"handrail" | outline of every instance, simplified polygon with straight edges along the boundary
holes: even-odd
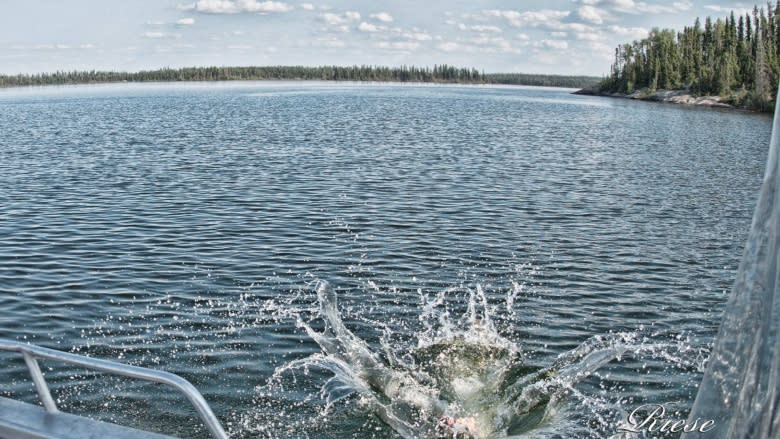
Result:
[[[84,368],[167,385],[172,387],[184,394],[197,411],[199,417],[207,427],[214,439],[229,439],[227,435],[219,421],[202,395],[191,383],[179,376],[168,372],[156,370],[73,354],[42,347],[9,340],[0,339],[0,351],[18,352],[22,354],[40,399],[48,413],[59,413],[48,386],[37,362],[38,358],[76,365]]]

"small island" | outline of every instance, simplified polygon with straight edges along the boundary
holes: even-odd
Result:
[[[754,7],[751,13],[736,17],[733,11],[724,19],[713,20],[708,16],[702,25],[698,17],[693,25],[680,31],[654,28],[647,38],[617,47],[610,76],[594,86],[585,88],[576,93],[715,107],[735,108],[769,112],[774,111],[774,103],[780,71],[780,2],[767,4],[767,9]]]

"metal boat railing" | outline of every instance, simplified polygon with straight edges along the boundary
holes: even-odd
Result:
[[[780,430],[780,93],[777,93],[768,155],[762,186],[753,215],[752,224],[729,300],[725,306],[718,334],[686,425],[692,425],[697,421],[716,420],[714,427],[705,433],[694,429],[681,435],[683,439],[704,438],[753,439],[778,438]]]
[[[8,351],[21,353],[29,371],[41,402],[47,412],[54,414],[59,412],[42,372],[36,359],[45,359],[78,366],[88,369],[168,385],[183,393],[196,410],[198,415],[215,439],[228,439],[227,435],[219,421],[202,395],[192,384],[183,378],[171,373],[73,354],[9,340],[0,339],[0,351]]]

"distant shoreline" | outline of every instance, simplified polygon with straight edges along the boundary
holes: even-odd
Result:
[[[168,81],[160,80],[138,81],[116,81],[82,82],[24,85],[0,86],[0,92],[4,90],[55,87],[111,85],[133,84],[137,85],[146,84],[150,85],[159,84],[215,84],[248,83],[252,82],[261,83],[328,83],[339,84],[398,85],[421,86],[425,85],[458,86],[477,86],[529,87],[540,88],[557,88],[567,90],[574,90],[569,94],[580,94],[581,89],[577,87],[513,83],[481,82],[455,82],[433,81],[403,81],[381,80],[332,80],[310,79],[249,79],[219,80],[182,80]]]
[[[436,65],[431,68],[410,66],[394,67],[370,66],[322,66],[318,67],[290,66],[210,67],[163,68],[155,70],[132,72],[104,71],[78,71],[30,74],[0,75],[0,88],[55,85],[116,83],[242,81],[286,80],[290,81],[381,82],[455,84],[492,84],[559,87],[579,89],[592,86],[599,82],[601,78],[586,76],[578,76],[508,73],[484,73],[472,68],[461,68],[445,65]]]
[[[160,80],[138,81],[116,81],[82,82],[46,84],[0,86],[0,91],[17,89],[55,87],[84,86],[115,85],[129,84],[140,85],[146,84],[150,85],[179,84],[202,84],[259,83],[278,83],[325,84],[329,83],[336,84],[399,85],[420,86],[425,85],[458,86],[499,86],[512,87],[557,88],[569,90],[574,90],[569,94],[576,94],[580,89],[576,87],[542,85],[510,84],[487,82],[482,83],[422,81],[399,81],[377,80],[331,80],[309,79],[242,79],[240,80],[188,80],[166,81]]]

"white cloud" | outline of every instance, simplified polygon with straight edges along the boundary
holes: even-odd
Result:
[[[328,32],[349,33],[352,29],[356,28],[364,32],[376,32],[385,30],[384,26],[375,25],[367,22],[363,22],[359,25],[355,26],[356,22],[360,20],[361,15],[357,12],[353,11],[347,11],[343,13],[326,12],[319,15],[319,19],[325,24],[319,30],[323,32]]]
[[[174,38],[178,38],[178,36],[180,35],[163,32],[155,31],[151,31],[141,34],[145,38],[153,39]]]
[[[676,9],[678,11],[682,11],[689,10],[691,7],[692,5],[693,4],[687,1],[683,1],[681,2],[676,2],[672,3],[672,7]]]
[[[568,42],[561,40],[541,40],[539,43],[540,46],[553,49],[559,50],[563,50],[568,48]]]
[[[370,14],[370,17],[380,21],[383,22],[388,23],[393,21],[393,17],[389,14],[386,12],[378,12],[380,13]]]
[[[614,25],[607,28],[612,32],[620,36],[635,38],[643,38],[647,36],[650,30],[642,27],[623,27]]]
[[[184,18],[177,20],[176,24],[181,25],[193,25],[195,22],[196,21],[192,18]]]
[[[578,16],[584,20],[594,24],[603,24],[603,19],[604,11],[603,11],[592,6],[587,5],[579,8],[577,12]]]
[[[327,24],[332,25],[336,25],[341,23],[345,21],[340,15],[332,13],[325,13],[321,15],[321,17]]]
[[[614,48],[600,42],[588,42],[587,46],[593,53],[593,55],[605,60],[611,60],[614,55]]]
[[[365,32],[377,32],[380,30],[379,29],[376,25],[365,22],[361,22],[358,26],[358,30]]]
[[[404,37],[411,40],[420,41],[428,41],[432,39],[432,38],[429,34],[422,32],[408,32],[403,34]]]
[[[688,1],[677,1],[670,4],[651,4],[643,1],[627,0],[578,0],[581,4],[592,7],[597,6],[612,11],[631,14],[637,14],[648,13],[653,14],[682,12],[690,9],[693,4]]]
[[[457,26],[461,30],[470,30],[475,32],[486,33],[500,33],[504,31],[501,28],[497,26],[488,25],[484,24],[473,24],[459,23],[456,21],[448,20],[447,24]]]
[[[568,36],[568,34],[567,32],[559,31],[552,31],[550,35],[554,37],[564,38]]]
[[[731,11],[736,9],[736,7],[729,7],[718,5],[705,5],[704,8],[707,9],[718,12],[723,12],[727,13]],[[740,3],[740,7],[744,7],[741,5]]]
[[[489,10],[483,11],[483,15],[489,17],[499,17],[508,21],[511,25],[516,27],[531,26],[543,26],[553,22],[558,22],[562,19],[570,16],[570,11],[554,10],[545,9],[544,10],[520,12],[512,10]]]
[[[88,43],[76,45],[65,44],[61,43],[55,44],[40,44],[32,46],[20,45],[14,45],[7,47],[12,50],[37,51],[64,50],[90,50],[95,48],[95,45]]]
[[[560,31],[585,32],[592,32],[596,30],[593,27],[582,23],[570,22],[565,23],[559,22],[551,22],[544,26],[549,29]]]
[[[186,5],[180,5],[178,9],[187,10],[192,10],[203,13],[224,14],[231,14],[253,12],[257,13],[266,12],[287,12],[293,9],[293,6],[283,2],[273,1],[272,0],[260,2],[256,0],[200,0],[194,3]]]
[[[491,54],[500,53],[512,53],[517,54],[522,52],[518,47],[524,47],[529,44],[527,35],[523,34],[519,34],[517,40],[510,41],[502,37],[483,34],[476,38],[471,37],[465,38],[460,38],[456,41],[445,42],[437,45],[436,48],[442,51],[447,52],[482,53],[487,53]]]
[[[313,4],[309,3],[304,3],[300,5],[302,9],[307,10],[314,10],[315,8],[315,6]]]
[[[743,3],[737,3],[732,7],[728,7],[717,5],[705,5],[704,8],[720,13],[727,14],[733,11],[736,16],[744,15],[752,12],[752,8],[747,5]]]
[[[488,25],[473,25],[468,28],[471,30],[479,32],[484,32],[501,33],[502,29],[496,26]]]
[[[322,20],[327,24],[333,26],[346,24],[360,19],[360,14],[352,11],[348,11],[343,14],[329,13],[331,12],[321,14]]]
[[[342,48],[346,46],[346,43],[342,40],[335,38],[318,38],[312,41],[312,45],[317,47],[336,48]]]
[[[387,42],[386,41],[378,43],[378,47],[384,49],[398,50],[407,51],[412,51],[416,49],[421,45],[417,42]]]
[[[462,46],[457,43],[453,42],[448,42],[440,44],[437,47],[441,50],[447,52],[451,52],[459,50]]]
[[[501,37],[478,37],[480,38],[471,39],[472,43],[479,46],[488,46],[493,47],[497,49],[507,50],[511,48],[511,44],[505,39]]]
[[[582,33],[576,33],[576,37],[578,40],[591,41],[599,41],[604,39],[603,35],[599,33],[589,33],[586,32]]]

